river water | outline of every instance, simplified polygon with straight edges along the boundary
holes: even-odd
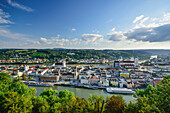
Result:
[[[53,90],[57,90],[59,91],[67,89],[68,90],[74,93],[75,96],[83,97],[84,98],[88,99],[88,98],[90,94],[93,95],[97,94],[98,95],[102,96],[106,99],[107,96],[111,97],[113,95],[120,95],[118,94],[110,94],[105,91],[106,90],[100,89],[97,90],[91,89],[77,88],[65,86],[56,86],[52,87]],[[135,97],[134,99],[133,95],[121,95],[127,104],[128,103],[130,102],[128,101],[132,101],[134,102]],[[40,95],[41,93],[42,91],[43,93],[44,88],[48,89],[51,87],[40,87],[34,86],[30,86],[28,87],[36,88],[37,91],[36,96]]]

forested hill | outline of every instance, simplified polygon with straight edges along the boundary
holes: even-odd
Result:
[[[50,59],[59,58],[65,58],[82,59],[87,59],[91,58],[98,59],[116,59],[120,56],[122,56],[124,58],[129,58],[133,56],[135,57],[138,56],[140,60],[141,59],[147,59],[152,55],[158,55],[163,54],[167,55],[169,54],[170,56],[170,50],[97,50],[75,49],[0,49],[0,59],[7,59],[16,57],[33,58],[46,58]],[[73,53],[74,54],[69,54],[69,53]]]

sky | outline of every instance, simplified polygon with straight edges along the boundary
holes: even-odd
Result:
[[[0,48],[12,48],[29,49],[33,48],[38,49],[57,48],[76,49],[98,49],[96,50],[105,49],[121,50],[138,49],[170,49],[170,10],[169,3],[170,5],[170,0],[0,0]]]

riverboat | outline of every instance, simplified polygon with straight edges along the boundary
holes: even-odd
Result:
[[[136,92],[131,90],[132,89],[122,88],[118,88],[108,87],[110,88],[106,88],[106,90],[108,93],[121,94],[134,94]]]

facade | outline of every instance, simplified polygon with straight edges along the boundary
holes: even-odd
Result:
[[[133,69],[138,67],[138,59],[137,56],[134,60],[134,58],[130,58],[132,59],[126,61],[122,59],[124,58],[120,57],[119,57],[118,61],[114,61],[114,65],[113,63],[114,68],[122,68],[129,69]]]
[[[135,62],[133,61],[120,61],[120,67],[128,69],[133,68],[135,68]]]
[[[118,61],[114,61],[114,66],[113,64],[114,68],[120,68],[120,62]]]
[[[129,73],[120,73],[120,77],[129,78],[130,77]]]
[[[40,77],[40,81],[45,82],[55,82],[59,81],[59,76],[53,75],[43,75]]]
[[[110,85],[114,87],[118,87],[119,82],[118,81],[116,78],[114,79],[110,79]]]
[[[127,82],[127,88],[133,88],[134,87],[134,83],[130,80],[132,79],[128,79],[126,80]]]
[[[80,83],[83,84],[88,84],[89,82],[88,78],[82,78],[81,80],[80,78]]]
[[[103,84],[102,85],[107,87],[108,85],[109,87],[109,81],[107,79],[103,79]]]

